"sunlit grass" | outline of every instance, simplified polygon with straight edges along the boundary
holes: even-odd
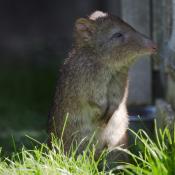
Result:
[[[77,156],[76,153],[76,149],[71,149],[73,150],[66,154],[65,155],[62,142],[55,139],[54,138],[52,145],[52,149],[49,149],[47,145],[43,144],[42,143],[40,148],[35,148],[32,150],[26,150],[24,147],[21,152],[13,155],[12,158],[6,158],[3,160],[1,160],[0,167],[0,174],[16,175],[21,174],[35,174],[39,175],[41,174],[46,175],[67,174],[67,175],[72,174],[83,175],[94,174],[98,174],[102,175],[107,173],[105,171],[103,168],[100,172],[98,169],[99,164],[102,160],[105,155],[105,153],[101,154],[101,155],[98,160],[95,160],[94,157],[95,152],[95,148],[91,148],[91,151],[87,146],[87,148],[82,154]],[[108,172],[108,174],[112,174],[112,172]],[[104,163],[105,165],[105,160]]]
[[[114,174],[113,170],[106,170],[106,159],[107,153],[105,150],[98,159],[95,159],[95,147],[87,145],[87,147],[81,155],[77,155],[77,149],[79,145],[75,146],[69,153],[65,153],[62,141],[54,138],[52,144],[52,150],[45,144],[38,143],[39,146],[31,150],[29,150],[23,147],[21,151],[14,153],[11,157],[5,158],[0,158],[0,174],[5,175],[21,175],[25,174],[48,175],[58,175],[62,174],[67,175],[97,175]],[[135,142],[136,146],[140,145],[138,152],[134,153],[127,150],[122,150],[128,153],[132,159],[132,163],[124,163],[119,165],[116,169],[121,169],[120,174],[139,175],[174,175],[175,169],[175,129],[172,134],[167,128],[163,130],[156,129],[155,138],[155,142],[150,138],[145,131],[141,130],[136,134],[135,132],[136,140]],[[27,139],[32,140],[32,137]],[[99,169],[99,164],[101,168]],[[37,142],[36,140],[33,141]]]
[[[135,144],[136,145],[140,147],[139,152],[134,154],[130,151],[123,150],[125,151],[132,157],[133,163],[127,164],[124,166],[124,170],[126,174],[135,175],[174,175],[175,173],[175,128],[171,134],[170,131],[167,127],[162,131],[163,130],[155,128],[155,133],[155,141],[154,141],[149,137],[145,131],[141,130],[136,134],[137,133],[134,133],[136,137]]]

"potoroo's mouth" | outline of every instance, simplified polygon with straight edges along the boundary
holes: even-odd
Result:
[[[151,54],[153,54],[157,52],[157,44],[150,40],[146,40],[145,43],[145,47],[146,51],[147,51]]]

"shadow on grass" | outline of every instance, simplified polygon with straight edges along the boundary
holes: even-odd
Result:
[[[17,149],[24,145],[27,147],[31,147],[31,143],[25,137],[25,135],[29,135],[37,140],[41,142],[45,141],[47,136],[46,133],[48,112],[52,102],[52,98],[54,94],[55,87],[58,74],[58,64],[49,66],[27,65],[15,65],[1,66],[0,75],[0,80],[1,84],[0,89],[0,148],[2,146],[3,154],[7,155],[14,151],[12,139],[12,136],[15,141]]]

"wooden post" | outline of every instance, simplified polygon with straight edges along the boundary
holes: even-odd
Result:
[[[150,104],[152,100],[151,95],[152,97],[152,92],[151,85],[152,87],[151,72],[151,62],[150,57],[146,56],[145,56],[141,59],[131,68],[129,76],[130,82],[129,88],[129,92],[128,105],[132,106],[133,105],[145,105]],[[150,1],[148,0],[132,0],[134,1],[128,0],[123,0],[121,1],[122,5],[122,18],[136,29],[142,33],[148,36],[150,36],[150,23],[151,25],[150,18]]]
[[[169,128],[172,134],[173,134],[174,125],[175,119],[175,96],[174,92],[175,88],[175,0],[152,0],[153,2],[153,36],[154,40],[158,43],[160,50],[159,48],[160,59],[157,55],[154,60],[154,70],[159,71],[161,76],[161,83],[164,87],[165,93],[165,100],[159,100],[161,99],[156,100],[156,107],[157,115],[156,113],[158,127],[162,128],[163,130],[166,126],[167,127]],[[157,85],[155,88],[158,90],[161,88]]]

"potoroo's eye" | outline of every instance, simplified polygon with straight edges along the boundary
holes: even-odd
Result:
[[[110,40],[111,39],[115,39],[123,37],[123,34],[119,32],[115,33],[111,36]]]

